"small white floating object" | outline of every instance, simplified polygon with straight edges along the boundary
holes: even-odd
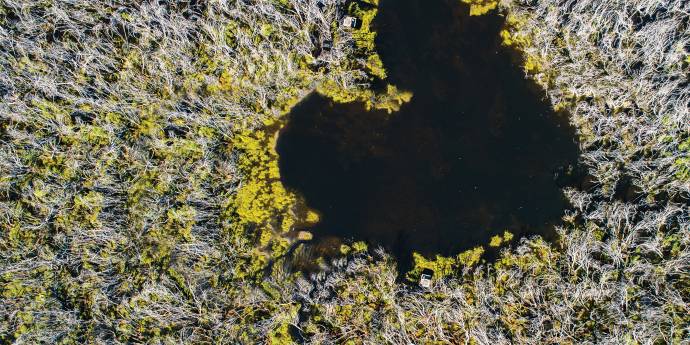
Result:
[[[343,27],[348,28],[356,28],[358,24],[358,19],[355,17],[349,16],[345,16],[342,22]]]
[[[313,235],[311,232],[307,231],[299,231],[297,235],[297,239],[301,241],[309,241],[313,239]]]
[[[421,276],[420,274],[419,286],[425,289],[429,289],[430,288],[432,283],[433,271],[429,269],[423,269]]]

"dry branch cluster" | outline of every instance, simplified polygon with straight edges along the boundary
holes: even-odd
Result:
[[[544,1],[508,1],[504,5],[508,14],[508,28],[503,37],[525,53],[528,71],[547,91],[553,104],[572,113],[572,121],[577,127],[584,153],[583,157],[601,187],[596,191],[610,197],[615,191],[617,183],[624,179],[631,179],[639,191],[652,203],[656,197],[682,194],[686,200],[690,191],[690,166],[687,161],[690,136],[690,88],[688,84],[688,66],[690,62],[690,5],[685,1],[586,1],[566,0],[555,4]]]
[[[430,292],[418,291],[396,281],[395,262],[383,252],[355,253],[331,263],[323,272],[307,277],[283,269],[279,259],[263,280],[247,272],[263,272],[271,253],[286,249],[255,225],[238,218],[240,194],[248,212],[272,212],[260,208],[277,202],[254,203],[261,195],[285,193],[275,184],[256,184],[254,178],[275,175],[260,127],[275,120],[303,96],[319,86],[346,100],[365,93],[369,72],[382,69],[361,48],[374,43],[367,27],[356,37],[337,27],[337,0],[88,1],[3,0],[0,7],[0,343],[311,343],[422,344],[471,343],[494,344],[525,343],[684,343],[690,336],[690,213],[688,209],[690,132],[688,75],[690,62],[689,6],[688,1],[504,0],[499,5],[508,15],[504,41],[524,52],[526,72],[545,88],[555,107],[571,113],[594,184],[590,189],[565,191],[575,207],[565,215],[558,244],[526,238],[490,266],[465,267],[461,273],[437,280]],[[315,58],[324,38],[333,38],[333,49]],[[242,169],[248,162],[266,168],[251,175]],[[619,191],[627,180],[632,187],[623,201]]]
[[[183,343],[247,341],[268,336],[267,330],[284,333],[277,325],[282,314],[292,318],[290,309],[281,309],[245,277],[248,267],[260,265],[267,255],[256,250],[253,229],[239,225],[234,202],[238,190],[248,185],[240,170],[237,132],[249,132],[274,120],[325,80],[332,85],[366,85],[367,79],[350,33],[337,27],[336,1],[270,1],[53,1],[12,0],[0,2],[0,294],[0,343],[97,343],[174,341]],[[319,43],[315,37],[337,37],[329,53],[316,62],[313,55]]]

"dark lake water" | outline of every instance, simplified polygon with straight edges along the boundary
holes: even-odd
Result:
[[[468,17],[468,7],[456,0],[381,0],[376,26],[378,31],[377,46],[389,74],[388,82],[415,93],[412,101],[393,114],[365,110],[361,104],[336,104],[319,95],[312,95],[294,108],[278,140],[281,174],[285,185],[305,197],[307,205],[321,213],[321,222],[312,228],[317,240],[337,238],[360,240],[385,247],[399,259],[402,271],[409,267],[411,252],[452,255],[474,246],[487,244],[491,236],[508,230],[519,236],[538,234],[550,239],[567,205],[561,191],[562,179],[553,179],[561,167],[576,164],[578,153],[575,136],[564,115],[555,114],[538,88],[524,77],[515,53],[501,46],[499,36],[503,21],[499,15]]]

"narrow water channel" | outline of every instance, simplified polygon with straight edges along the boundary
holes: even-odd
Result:
[[[285,185],[305,197],[308,206],[321,213],[321,222],[312,229],[317,239],[334,237],[366,241],[386,248],[398,258],[403,270],[409,266],[411,253],[452,255],[474,246],[487,244],[491,236],[507,230],[518,236],[537,234],[550,239],[567,205],[555,175],[566,166],[576,164],[578,152],[574,134],[565,117],[554,113],[538,88],[525,78],[514,54],[500,44],[499,32],[504,19],[497,15],[470,18],[468,7],[455,0],[381,0],[376,26],[378,31],[377,46],[389,74],[389,82],[414,93],[414,99],[393,115],[365,110],[361,104],[336,104],[319,95],[312,95],[294,108],[278,142],[281,174]]]

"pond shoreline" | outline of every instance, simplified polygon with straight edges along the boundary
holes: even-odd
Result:
[[[504,20],[496,14],[483,17],[468,17],[468,7],[456,1],[436,1],[422,6],[416,1],[399,1],[394,4],[383,0],[374,26],[378,32],[376,44],[389,76],[386,81],[415,94],[410,103],[402,105],[401,110],[390,115],[382,111],[367,111],[362,103],[339,104],[314,93],[294,107],[278,139],[282,184],[304,197],[307,206],[322,214],[322,222],[312,228],[317,240],[321,236],[335,236],[346,240],[364,240],[374,246],[381,245],[398,257],[401,274],[410,269],[411,253],[452,255],[479,245],[487,245],[491,236],[509,231],[520,237],[538,234],[548,239],[555,238],[555,227],[567,205],[560,189],[564,180],[577,180],[571,176],[563,179],[572,166],[577,166],[578,151],[574,132],[563,115],[553,111],[537,84],[526,79],[514,50],[501,45],[499,34]],[[554,181],[554,174],[559,174],[561,181]],[[489,251],[487,259],[497,254]]]

